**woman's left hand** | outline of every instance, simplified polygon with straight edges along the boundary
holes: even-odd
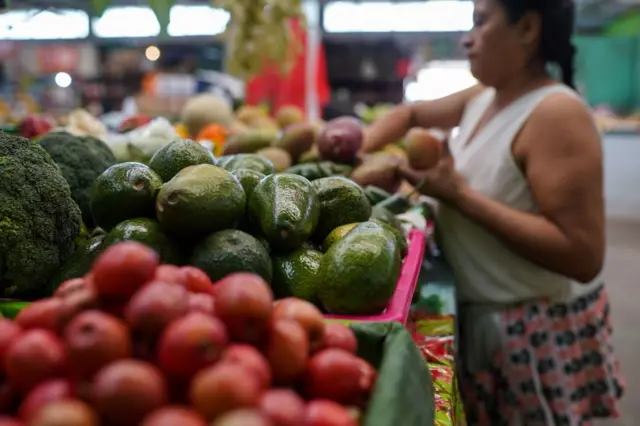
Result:
[[[442,145],[441,157],[436,165],[428,170],[420,171],[412,169],[407,165],[400,165],[399,170],[400,175],[410,183],[415,186],[418,191],[423,194],[449,204],[455,204],[466,185],[464,178],[455,168],[454,160],[449,150],[448,141],[444,141]]]

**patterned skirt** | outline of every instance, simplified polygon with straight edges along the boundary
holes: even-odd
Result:
[[[488,367],[473,371],[465,367],[464,356],[460,363],[460,386],[469,426],[588,426],[594,418],[619,417],[618,403],[624,388],[610,338],[612,333],[608,295],[603,286],[592,292],[569,303],[553,304],[541,301],[513,306],[499,313],[499,323],[501,346]],[[461,324],[461,353],[464,354],[464,329]]]

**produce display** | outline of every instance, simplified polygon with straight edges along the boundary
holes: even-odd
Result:
[[[70,187],[72,199],[80,206],[84,226],[74,233],[72,246],[40,280],[29,283],[32,292],[16,292],[11,285],[3,285],[4,296],[34,299],[46,296],[64,280],[84,275],[97,256],[108,247],[123,241],[138,241],[154,249],[163,263],[198,266],[214,281],[234,272],[251,272],[260,275],[271,285],[277,298],[297,296],[315,304],[325,313],[337,315],[375,315],[383,313],[395,291],[407,245],[405,230],[393,215],[402,209],[387,209],[381,205],[394,199],[394,195],[375,186],[358,184],[357,170],[368,164],[372,175],[380,176],[378,163],[397,168],[404,150],[380,152],[364,160],[358,157],[364,134],[363,125],[353,118],[340,118],[320,126],[302,121],[302,116],[292,107],[281,110],[272,119],[259,108],[242,107],[227,123],[235,120],[246,127],[230,132],[224,144],[224,156],[216,157],[205,144],[173,137],[171,142],[149,142],[140,146],[140,161],[123,161],[109,152],[98,139],[56,131],[41,136],[37,143],[49,151]],[[197,130],[210,124],[211,118],[202,118],[198,123]],[[138,120],[142,127],[155,126],[155,121]],[[394,186],[400,181],[395,175],[392,179]]]
[[[49,281],[67,259],[74,253],[75,245],[74,241],[80,233],[82,225],[81,212],[77,204],[73,201],[69,187],[59,168],[44,148],[24,138],[13,136],[0,132],[0,288],[5,296],[22,297],[38,297],[49,290]]]
[[[99,256],[86,276],[63,283],[52,297],[36,301],[21,311],[14,320],[0,319],[0,424],[43,426],[144,425],[356,426],[370,400],[378,374],[374,366],[357,355],[358,339],[352,330],[340,324],[326,324],[320,311],[310,303],[292,297],[274,302],[269,285],[258,275],[246,273],[231,274],[214,284],[197,268],[162,265],[156,252],[139,243],[125,242],[111,247]]]
[[[410,379],[424,364],[415,365],[402,357],[420,356],[409,334],[398,338],[405,331],[399,323],[366,330],[325,323],[325,318],[375,317],[384,313],[395,293],[408,247],[407,226],[395,216],[417,205],[398,174],[398,167],[416,152],[415,168],[429,168],[439,154],[439,142],[412,131],[404,141],[367,156],[360,154],[367,127],[354,118],[341,118],[325,123],[308,123],[296,108],[285,107],[271,117],[261,108],[247,106],[235,111],[203,111],[212,105],[207,97],[199,99],[175,126],[162,118],[134,117],[120,129],[124,133],[96,138],[71,127],[55,128],[30,140],[0,132],[0,270],[0,296],[15,299],[0,311],[9,316],[19,312],[15,321],[0,320],[0,426],[3,413],[26,425],[80,425],[239,424],[272,426],[421,425],[434,413],[421,402],[434,400],[429,387]],[[376,377],[386,383],[387,393],[375,387]],[[401,390],[398,377],[411,384]],[[76,112],[75,128],[83,115]]]

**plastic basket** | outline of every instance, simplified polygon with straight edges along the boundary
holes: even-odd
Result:
[[[417,229],[412,229],[409,233],[409,247],[408,252],[403,261],[401,272],[396,288],[395,292],[387,307],[383,313],[379,315],[369,316],[358,316],[324,315],[327,321],[346,323],[363,322],[398,322],[406,326],[409,315],[413,297],[417,284],[424,256],[426,240],[425,233]]]

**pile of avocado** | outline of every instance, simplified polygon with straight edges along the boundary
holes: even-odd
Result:
[[[182,138],[173,142],[156,152],[148,165],[132,162],[117,164],[109,168],[96,179],[91,195],[91,211],[98,227],[104,231],[96,231],[61,273],[59,279],[81,275],[103,249],[120,241],[134,240],[155,248],[164,263],[193,265],[202,269],[215,281],[233,272],[246,271],[258,274],[270,283],[277,298],[293,296],[313,302],[330,314],[370,315],[382,313],[394,292],[407,246],[405,234],[394,215],[384,208],[372,206],[371,197],[357,184],[343,176],[322,177],[312,181],[301,175],[276,171],[273,162],[257,153],[245,153],[216,158],[201,144]]]

